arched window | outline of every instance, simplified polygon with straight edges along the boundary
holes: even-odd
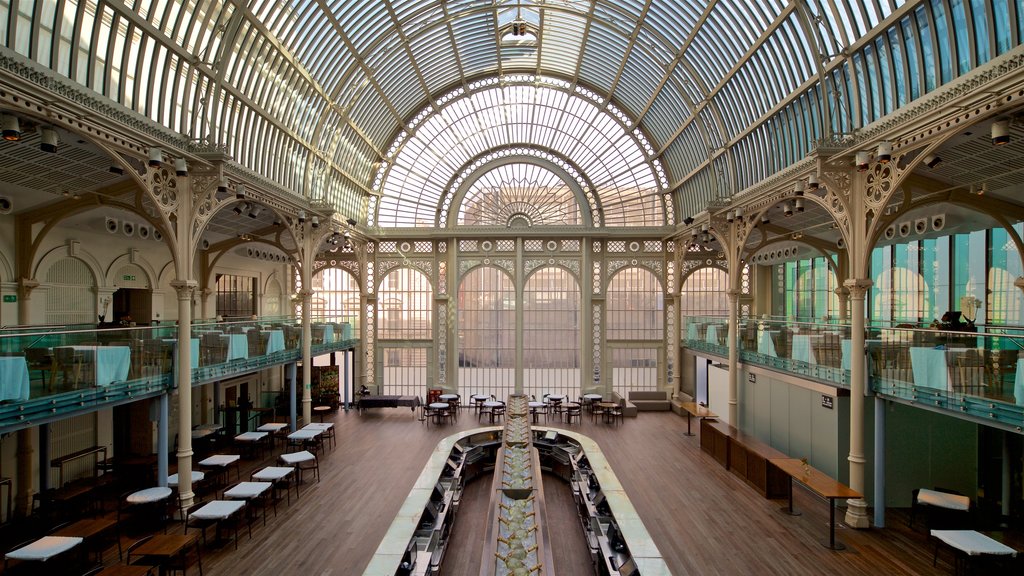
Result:
[[[653,390],[658,387],[660,367],[664,354],[663,343],[664,303],[661,283],[651,271],[638,267],[629,267],[618,272],[612,277],[607,290],[607,311],[606,334],[608,348],[613,390],[624,396],[631,390]]]
[[[467,273],[460,283],[458,295],[458,381],[464,397],[473,394],[492,394],[503,400],[514,391],[516,351],[515,333],[516,329],[516,297],[514,285],[508,275],[498,267],[477,267]]]
[[[570,272],[562,268],[550,266],[536,270],[528,279],[524,291],[523,336],[524,394],[534,394],[538,399],[547,393],[563,394],[572,400],[579,396],[581,379],[580,368],[580,317],[581,293],[578,283]]]
[[[433,294],[431,284],[427,276],[419,270],[404,267],[393,270],[384,278],[379,289],[378,324],[378,340],[426,340],[432,338]]]
[[[46,272],[45,280],[49,287],[46,293],[46,324],[94,324],[97,320],[95,296],[91,288],[95,286],[95,280],[88,266],[77,258],[65,257],[54,263]]]
[[[350,272],[336,268],[326,268],[312,277],[312,285],[316,295],[313,302],[312,315],[317,321],[342,322],[349,322],[354,330],[358,324],[360,312],[360,288],[356,279]]]
[[[379,365],[384,395],[414,395],[425,397],[427,389],[431,386],[431,368],[427,361],[432,355],[432,325],[433,293],[430,281],[424,273],[416,269],[403,267],[390,271],[380,284],[377,319],[379,353],[375,358]]]
[[[695,270],[684,280],[680,293],[680,311],[684,318],[688,316],[717,316],[728,315],[728,297],[727,292],[729,284],[727,272],[719,268],[709,267],[703,267]]]

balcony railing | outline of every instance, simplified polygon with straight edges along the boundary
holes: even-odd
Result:
[[[66,417],[72,414],[161,394],[176,386],[174,374],[178,326],[165,325],[100,329],[17,328],[0,330],[0,431],[5,432]],[[215,322],[198,322],[192,325],[191,352],[192,384],[196,385],[298,360],[301,355],[301,327],[293,320],[268,322],[250,319],[245,321]],[[315,323],[312,327],[312,356],[349,348],[356,344],[348,324]]]
[[[1024,427],[1024,327],[986,327],[984,331],[970,332],[900,325],[896,326],[867,326],[866,331],[866,370],[872,390],[880,395],[950,411],[977,419],[1012,427]],[[850,388],[850,326],[833,323],[810,323],[763,317],[740,319],[737,343],[742,362],[796,374],[842,388]],[[688,348],[723,356],[728,354],[728,326],[726,317],[691,317],[682,322],[681,342]]]

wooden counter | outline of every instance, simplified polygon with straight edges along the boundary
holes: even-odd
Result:
[[[734,427],[723,422],[706,419],[701,419],[701,448],[712,455],[718,462],[756,488],[761,494],[770,499],[785,498],[788,494],[789,476],[770,462],[771,459],[786,459],[786,455],[762,442],[755,437],[742,433]]]

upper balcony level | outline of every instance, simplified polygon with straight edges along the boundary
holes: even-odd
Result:
[[[975,332],[945,329],[941,326],[918,327],[906,324],[894,326],[869,325],[866,329],[865,358],[870,389],[880,396],[1019,432],[1024,426],[1024,327],[984,327]],[[797,375],[840,388],[849,389],[851,358],[850,325],[798,322],[779,318],[740,318],[737,343],[741,362]],[[689,317],[682,323],[680,339],[683,347],[720,356],[728,356],[728,326],[727,317]]]
[[[154,326],[97,329],[93,327],[32,327],[0,330],[0,432],[5,433],[105,407],[155,396],[171,390],[178,384],[175,375],[179,327],[169,324]],[[232,322],[197,322],[191,326],[191,381],[194,386],[301,360],[302,327],[292,318],[257,319]],[[357,343],[349,323],[316,322],[311,325],[312,356],[353,348]]]

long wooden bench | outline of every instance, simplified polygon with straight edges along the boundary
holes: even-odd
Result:
[[[748,482],[767,498],[772,499],[784,498],[788,497],[789,476],[770,462],[771,459],[788,458],[788,456],[762,442],[755,437],[743,433],[734,427],[720,421],[702,419],[700,426],[700,440],[702,450],[709,453],[723,466]]]

